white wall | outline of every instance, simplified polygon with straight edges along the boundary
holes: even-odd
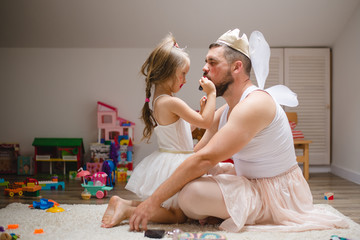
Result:
[[[332,125],[332,172],[360,184],[360,109],[359,105],[360,101],[360,49],[360,6],[359,6],[341,35],[336,42],[333,49],[333,76]]]
[[[0,48],[0,101],[1,105],[0,118],[0,142],[19,142],[21,154],[31,156],[35,153],[31,143],[35,137],[69,137],[83,138],[86,152],[86,160],[89,160],[89,143],[97,142],[96,102],[102,101],[118,108],[120,116],[136,123],[135,132],[134,161],[135,165],[156,148],[156,138],[152,139],[151,144],[140,143],[143,125],[139,118],[142,106],[145,98],[143,78],[139,72],[141,66],[152,49],[112,49],[104,48],[98,49],[60,48]],[[207,46],[203,49],[188,49],[192,61],[187,83],[177,95],[182,98],[194,109],[198,109],[199,101],[202,95],[198,89],[198,80],[202,74],[202,68],[207,50]]]
[[[136,137],[134,159],[135,165],[156,148],[156,139],[152,138],[152,144],[148,145],[140,142],[143,125],[139,119],[140,111],[144,101],[144,92],[143,79],[139,72],[141,66],[151,49],[67,48],[0,48],[0,142],[19,142],[22,155],[33,155],[32,141],[36,137],[82,137],[84,140],[87,159],[89,151],[89,143],[97,141],[96,112],[96,102],[99,100],[115,106],[119,109],[120,115],[136,123],[135,133]],[[360,55],[360,5],[333,47],[332,140],[332,172],[341,176],[360,183],[360,148],[358,144],[360,140],[360,129],[359,125],[360,111],[358,104],[360,100],[360,77],[359,73]],[[194,108],[198,108],[198,102],[202,95],[197,89],[197,80],[203,74],[201,70],[207,50],[207,45],[202,49],[187,49],[191,57],[191,67],[188,76],[188,82],[178,95]]]

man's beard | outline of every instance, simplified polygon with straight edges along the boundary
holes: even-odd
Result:
[[[228,71],[226,75],[223,79],[221,83],[215,85],[216,89],[216,95],[217,97],[221,96],[225,93],[231,83],[232,84],[234,82],[234,78],[232,76],[230,71]]]

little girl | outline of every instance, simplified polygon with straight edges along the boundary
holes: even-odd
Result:
[[[191,127],[209,128],[212,123],[215,111],[216,93],[215,87],[213,83],[205,77],[202,77],[199,82],[207,96],[202,98],[200,102],[200,112],[197,112],[192,109],[182,100],[172,95],[178,92],[186,82],[185,77],[189,70],[190,64],[190,60],[188,54],[178,46],[173,36],[169,34],[152,52],[143,65],[140,72],[145,76],[146,88],[146,94],[145,103],[142,110],[142,119],[145,123],[145,127],[143,131],[143,139],[149,140],[153,132],[156,133],[159,149],[148,156],[139,163],[134,170],[128,183],[125,188],[135,193],[143,200],[149,197],[158,187],[161,183],[165,181],[182,162],[193,153],[193,141],[191,131]],[[137,201],[124,200],[117,196],[113,196],[110,200],[102,221],[102,227],[111,227],[130,217],[136,206],[141,203]],[[179,207],[177,201],[177,194],[172,197],[163,203],[163,210],[153,217],[152,221],[160,223],[174,223],[183,222],[187,219]],[[154,93],[151,110],[150,106],[150,98],[153,85],[154,87]]]

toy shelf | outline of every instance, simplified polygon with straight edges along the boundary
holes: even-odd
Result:
[[[20,154],[19,152],[20,150],[19,143],[8,143],[0,142],[0,174],[11,174],[16,173],[17,169],[17,159]]]

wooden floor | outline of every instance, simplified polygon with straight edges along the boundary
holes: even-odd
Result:
[[[360,185],[353,183],[329,173],[312,173],[310,176],[309,183],[313,196],[314,204],[329,204],[345,215],[349,217],[360,225]],[[83,189],[79,180],[67,180],[65,183],[65,190],[42,190],[40,194],[43,198],[51,199],[56,201],[60,204],[104,204],[109,201],[109,197],[98,199],[94,196],[89,200],[85,200],[81,199],[80,195]],[[0,208],[3,208],[9,204],[14,202],[18,202],[26,204],[32,204],[32,201],[38,201],[39,198],[32,198],[20,197],[16,195],[12,198],[3,194],[0,194]],[[116,183],[115,188],[109,194],[110,196],[117,195],[127,199],[137,199],[134,194],[124,189],[125,183]],[[25,177],[10,175],[2,175],[0,177],[10,182],[15,181],[23,181]],[[334,200],[324,200],[324,192],[334,192]],[[0,191],[4,191],[4,187],[0,187]]]

